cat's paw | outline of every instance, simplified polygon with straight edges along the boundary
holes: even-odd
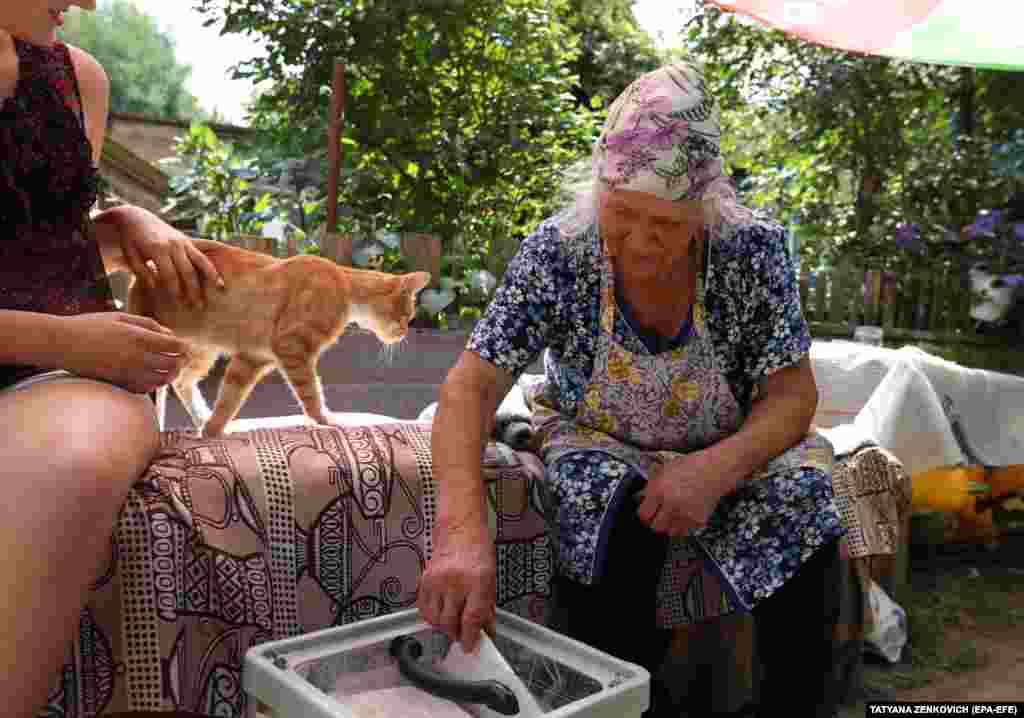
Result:
[[[223,436],[224,432],[224,426],[220,424],[208,421],[203,426],[201,430],[201,435],[205,438],[219,438]]]
[[[347,425],[338,417],[331,412],[325,412],[324,414],[316,416],[310,416],[309,418],[318,425],[339,428]]]
[[[204,406],[193,406],[193,412],[200,425],[206,425],[212,417],[213,413],[208,407]]]

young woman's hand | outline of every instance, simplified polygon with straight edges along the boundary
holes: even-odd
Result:
[[[148,288],[166,291],[178,301],[196,307],[202,307],[205,303],[209,292],[214,285],[223,289],[224,283],[223,278],[212,262],[203,254],[198,243],[150,213],[139,208],[124,211],[118,221],[121,246],[126,262],[138,280],[143,282]]]
[[[173,381],[189,358],[190,345],[151,318],[120,312],[101,312],[61,317],[65,331],[59,346],[60,357],[58,366],[79,375],[107,381],[136,393],[148,393]]]

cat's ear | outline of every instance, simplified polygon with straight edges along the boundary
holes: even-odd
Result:
[[[418,271],[403,275],[402,280],[402,287],[403,291],[410,293],[414,295],[428,285],[432,278],[430,273],[423,271]]]

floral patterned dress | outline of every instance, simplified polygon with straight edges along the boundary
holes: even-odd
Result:
[[[98,246],[85,232],[85,221],[97,195],[97,171],[92,162],[92,148],[87,136],[77,82],[68,48],[59,43],[52,47],[41,47],[13,38],[19,62],[19,79],[14,95],[0,103],[0,279],[0,309],[67,315],[116,309]],[[46,370],[32,366],[0,365],[0,388]]]
[[[635,481],[644,479],[657,464],[710,445],[737,431],[748,412],[759,376],[796,362],[809,346],[809,336],[791,289],[792,269],[787,260],[780,229],[757,225],[710,247],[705,265],[716,269],[700,276],[690,331],[682,333],[677,346],[654,352],[647,347],[615,300],[614,272],[595,235],[569,243],[548,223],[524,242],[488,312],[472,335],[468,348],[517,375],[545,345],[545,380],[527,391],[548,472],[544,491],[560,573],[582,583],[600,581],[613,517]],[[686,538],[671,540],[659,587],[658,625],[669,628],[687,621],[687,611],[673,609],[685,592],[686,577],[677,571],[697,549],[721,579],[733,607],[748,610],[779,588],[821,547],[843,533],[830,482],[832,450],[825,438],[813,433],[800,444],[776,458],[722,502],[705,527]]]

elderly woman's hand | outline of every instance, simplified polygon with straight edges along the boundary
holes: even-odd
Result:
[[[654,531],[675,537],[684,536],[705,525],[724,494],[726,484],[713,475],[715,467],[702,452],[697,451],[661,465],[652,471],[645,488],[636,493],[639,518]]]
[[[127,263],[138,279],[151,289],[159,289],[168,293],[179,301],[199,307],[205,303],[207,291],[211,283],[223,287],[223,279],[213,263],[200,251],[195,242],[154,215],[140,208],[132,207],[119,223],[121,248]],[[155,271],[149,267],[150,262]]]
[[[425,621],[431,625],[441,627],[451,640],[460,642],[464,650],[471,653],[476,650],[480,631],[493,625],[496,615],[497,581],[494,543],[486,524],[447,527],[440,523],[435,526],[433,555],[420,579],[417,605]]]

